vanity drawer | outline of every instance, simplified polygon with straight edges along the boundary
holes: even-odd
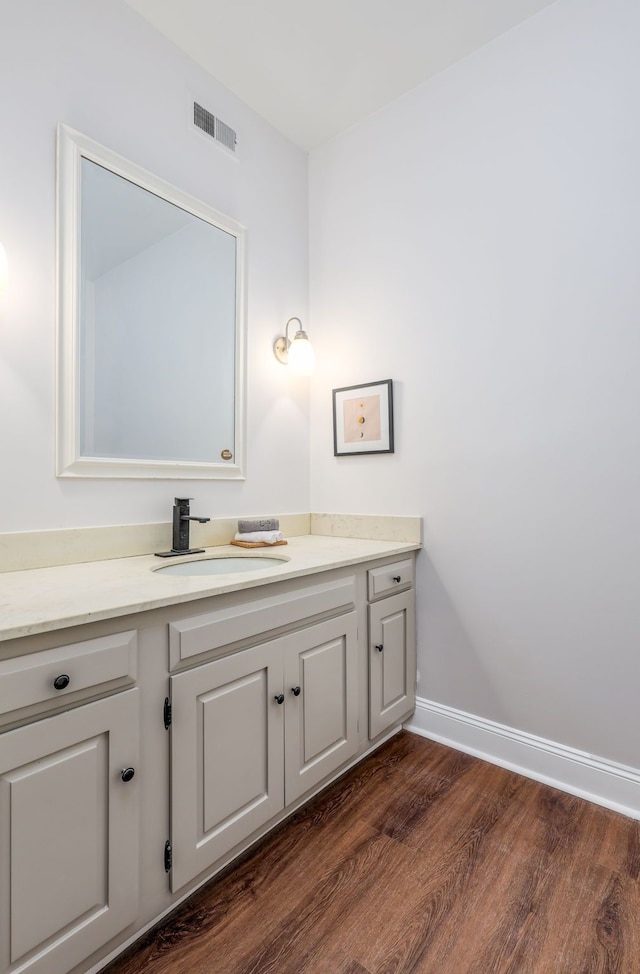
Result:
[[[262,640],[267,638],[266,634],[275,630],[298,625],[315,616],[331,613],[345,612],[354,608],[356,600],[356,587],[354,575],[337,580],[310,586],[303,589],[270,597],[248,601],[242,605],[201,614],[170,624],[169,631],[171,669],[175,668],[183,662],[201,654],[223,649],[230,645],[257,639]]]
[[[406,559],[385,566],[368,571],[368,596],[370,602],[377,599],[414,586],[414,564],[413,559]]]
[[[78,691],[97,690],[116,681],[122,686],[135,682],[137,663],[137,632],[133,630],[16,657],[0,662],[0,714],[6,714],[49,701],[58,701]],[[54,685],[57,680],[59,688]]]

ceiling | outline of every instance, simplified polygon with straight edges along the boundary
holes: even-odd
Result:
[[[225,86],[299,146],[309,150],[387,104],[399,96],[547,6],[556,0],[179,0],[125,0],[132,7]]]

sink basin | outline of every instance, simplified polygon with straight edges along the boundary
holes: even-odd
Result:
[[[269,568],[274,568],[284,565],[289,559],[272,557],[248,556],[243,557],[223,556],[209,558],[179,563],[173,563],[153,570],[161,574],[183,576],[204,576],[261,570]]]

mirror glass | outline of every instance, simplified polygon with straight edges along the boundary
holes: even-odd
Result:
[[[243,470],[244,227],[84,137],[61,125],[59,132],[60,311],[59,330],[59,476],[242,478]]]

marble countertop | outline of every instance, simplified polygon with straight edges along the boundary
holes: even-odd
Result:
[[[420,548],[420,544],[310,535],[290,538],[287,546],[257,549],[243,549],[228,545],[207,548],[203,555],[168,560],[146,555],[0,573],[0,641],[97,621],[254,587],[413,551]],[[215,556],[253,556],[257,554],[285,559],[282,566],[255,571],[202,576],[172,576],[154,571],[169,564]]]

